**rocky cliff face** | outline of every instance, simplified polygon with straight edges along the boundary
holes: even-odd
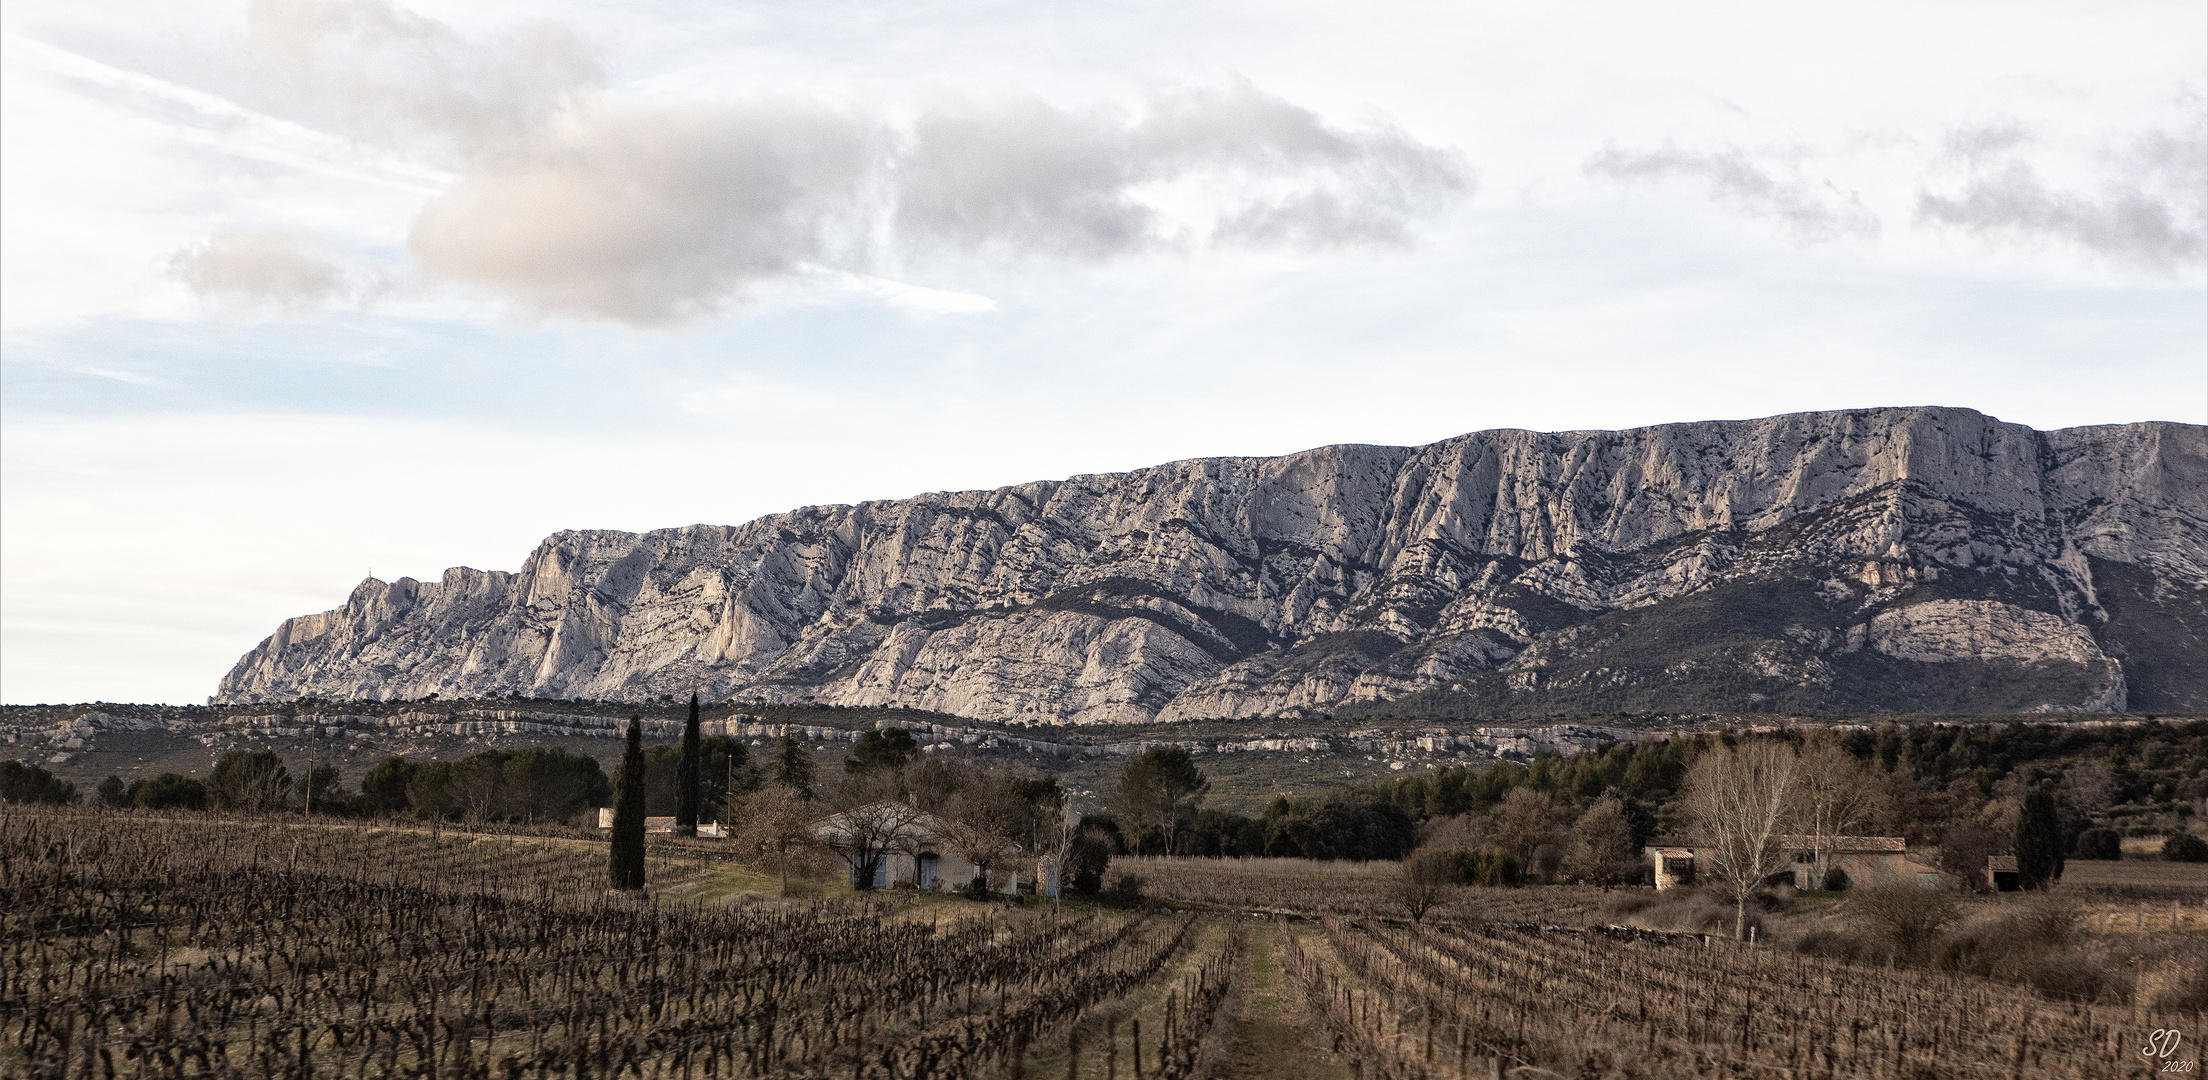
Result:
[[[2208,708],[2208,427],[2152,423],[2040,432],[1962,409],[1909,408],[1806,414],[1606,432],[1484,431],[1421,447],[1332,446],[1277,458],[1199,458],[1126,473],[795,511],[735,526],[554,534],[514,573],[452,569],[437,583],[364,581],[341,609],[290,619],[223,678],[218,701],[508,695],[624,700],[702,690],[707,698],[907,705],[993,720],[1088,723],[1325,711],[1469,714],[1764,708],[1794,711]]]

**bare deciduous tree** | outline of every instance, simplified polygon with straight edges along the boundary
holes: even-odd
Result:
[[[1865,767],[1827,735],[1814,735],[1799,755],[1796,804],[1793,815],[1798,831],[1809,840],[1813,860],[1811,887],[1822,887],[1840,837],[1861,826],[1869,816],[1874,792]]]
[[[821,823],[819,838],[845,853],[851,867],[853,885],[862,890],[871,889],[878,869],[890,853],[908,848],[924,815],[922,811],[905,798],[893,775],[884,770],[851,775],[838,789],[834,802],[839,812]]]
[[[1013,792],[1006,776],[990,774],[964,788],[949,799],[944,841],[975,868],[977,878],[985,882],[991,870],[1019,853],[1017,838],[1028,832],[1036,808]]]
[[[1549,795],[1529,787],[1513,787],[1494,810],[1492,827],[1497,842],[1523,865],[1531,866],[1536,851],[1542,844],[1553,842],[1560,823],[1558,811]]]
[[[1754,739],[1729,747],[1714,747],[1696,759],[1685,781],[1682,807],[1698,842],[1696,877],[1721,885],[1736,902],[1736,939],[1746,936],[1746,901],[1759,883],[1779,866],[1781,834],[1786,831],[1800,776],[1799,761],[1793,747],[1773,739]]]
[[[1038,851],[1049,859],[1057,876],[1057,898],[1062,902],[1063,896],[1070,888],[1070,869],[1075,849],[1081,838],[1080,813],[1071,802],[1067,801],[1060,806],[1055,813],[1046,813],[1037,833]]]
[[[811,842],[810,826],[813,810],[797,790],[778,783],[768,785],[755,792],[745,801],[742,817],[742,833],[744,845],[754,852],[770,852],[775,855],[783,896],[788,894],[788,860],[791,853]]]

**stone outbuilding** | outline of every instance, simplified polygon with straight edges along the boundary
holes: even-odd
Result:
[[[1902,837],[1843,836],[1832,838],[1828,850],[1829,863],[1846,875],[1849,888],[1903,883],[1936,890],[1940,884],[1938,869],[1912,858]],[[1690,838],[1657,838],[1644,847],[1644,855],[1653,865],[1655,886],[1660,890],[1693,883],[1697,866],[1708,859],[1702,845]],[[1803,890],[1822,888],[1816,852],[1811,836],[1787,835],[1778,838],[1780,864],[1770,877]]]
[[[1987,857],[1986,884],[1996,891],[2016,891],[2022,888],[2017,859],[2014,855],[1995,855]]]

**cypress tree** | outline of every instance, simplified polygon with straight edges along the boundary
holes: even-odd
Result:
[[[2043,786],[2027,794],[2017,824],[2015,836],[2015,851],[2020,886],[2026,889],[2045,889],[2061,876],[2064,861],[2057,813],[2053,793]]]
[[[681,744],[676,776],[677,802],[675,834],[685,836],[696,836],[698,829],[701,799],[701,763],[700,702],[695,691],[690,702],[687,722]]]
[[[610,876],[613,887],[625,890],[642,890],[645,882],[645,781],[646,767],[641,742],[641,718],[632,716],[628,729],[623,756],[616,780],[616,803],[611,846]]]

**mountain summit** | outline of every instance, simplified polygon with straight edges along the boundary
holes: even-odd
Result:
[[[341,608],[286,621],[221,680],[218,702],[507,695],[632,700],[700,690],[710,699],[906,705],[1007,722],[1109,723],[1326,712],[1501,716],[1565,712],[1763,710],[1798,712],[2208,709],[2208,427],[2154,422],[2040,431],[1961,408],[1887,408],[1580,432],[1482,431],[1415,448],[1342,444],[1274,458],[1197,458],[1124,473],[793,511],[734,526],[700,525],[642,533],[568,530],[545,539],[517,573],[451,568],[438,583],[364,581]]]

